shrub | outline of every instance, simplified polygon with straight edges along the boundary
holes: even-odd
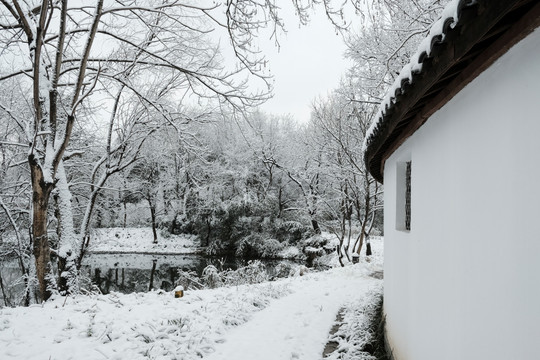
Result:
[[[258,234],[252,234],[242,239],[238,244],[236,251],[236,256],[241,257],[248,259],[254,259],[262,257],[265,249],[264,240],[262,236]]]
[[[219,287],[222,283],[221,277],[218,270],[215,266],[211,265],[209,265],[203,270],[202,275],[202,280],[206,286],[213,289],[214,288]]]
[[[180,270],[179,270],[178,274],[178,278],[175,283],[175,286],[181,286],[185,289],[200,289],[204,287],[201,283],[201,281],[198,277],[196,272],[187,270],[188,271]]]
[[[276,222],[275,229],[275,234],[278,239],[283,242],[287,242],[292,244],[296,244],[301,240],[309,237],[313,235],[313,230],[312,228],[301,223],[296,221],[286,221],[282,222]]]
[[[242,267],[235,270],[229,270],[222,273],[223,279],[226,285],[232,285],[253,284],[260,283],[268,280],[269,278],[268,274],[264,265],[258,260],[249,261],[247,266]]]
[[[278,240],[274,239],[268,239],[264,241],[263,248],[262,257],[265,258],[279,258],[280,253],[283,248],[283,246]]]
[[[295,272],[298,265],[293,264],[288,262],[281,262],[275,267],[275,271],[274,276],[278,278],[286,278],[294,275]]]
[[[302,241],[299,245],[303,252],[307,258],[306,260],[309,266],[313,265],[313,262],[316,258],[326,254],[325,248],[328,244],[328,240],[320,235],[315,235]]]
[[[325,247],[328,243],[328,239],[325,238],[320,235],[315,235],[305,239],[302,244],[305,247],[321,248]]]

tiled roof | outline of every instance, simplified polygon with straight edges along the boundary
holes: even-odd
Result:
[[[435,112],[441,107],[469,82],[477,76],[513,45],[540,25],[540,3],[536,0],[453,0],[446,7],[439,20],[433,24],[429,34],[420,45],[409,64],[405,66],[384,99],[364,141],[364,155],[366,166],[370,172],[379,182],[383,181],[384,161]]]

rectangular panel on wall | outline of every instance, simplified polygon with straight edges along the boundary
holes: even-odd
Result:
[[[411,231],[411,173],[412,161],[396,162],[396,173],[397,177],[396,182],[396,230],[405,231]]]
[[[410,231],[411,227],[411,161],[407,161],[409,162],[406,162],[406,170],[405,181],[406,185],[405,202],[405,229]]]

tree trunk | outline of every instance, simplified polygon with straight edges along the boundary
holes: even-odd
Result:
[[[278,194],[278,213],[277,218],[282,218],[283,208],[284,210],[284,205],[282,199],[282,189],[283,188],[279,187]]]
[[[45,301],[52,295],[51,290],[52,281],[47,275],[51,273],[50,250],[47,232],[48,206],[51,184],[46,184],[43,180],[43,176],[33,176],[33,221],[32,225],[33,245],[33,249],[36,265],[36,270],[39,286],[39,294],[40,300]],[[35,164],[32,168],[40,165]],[[33,169],[32,173],[36,172]]]
[[[147,291],[151,291],[152,290],[154,286],[153,285],[154,277],[156,269],[157,261],[155,258],[153,261],[153,263],[150,276],[149,290]]]
[[[58,167],[56,188],[53,192],[53,196],[56,206],[55,213],[58,223],[57,231],[58,239],[58,248],[57,252],[58,260],[58,289],[62,295],[72,294],[78,292],[78,272],[75,265],[74,250],[79,240],[75,232],[75,227],[73,221],[73,215],[71,201],[72,197],[66,175],[63,162],[61,162]]]
[[[361,229],[361,231],[357,238],[353,247],[353,252],[355,252],[359,255],[360,255],[364,240],[364,236],[363,229]]]
[[[321,230],[319,226],[318,221],[314,219],[311,220],[312,226],[316,234],[321,234]]]
[[[68,278],[66,274],[72,272],[68,268],[68,261],[67,257],[59,256],[58,259],[58,275],[59,275],[57,283],[58,288],[60,293],[62,294],[66,294],[70,292],[69,287],[69,283]]]
[[[371,245],[368,239],[366,242],[366,256],[371,256],[371,254],[372,256]]]
[[[99,188],[105,184],[106,177],[101,179],[98,186],[92,190],[85,212],[82,222],[80,226],[80,236],[82,240],[78,245],[78,253],[75,260],[77,269],[80,270],[82,265],[82,261],[84,257],[90,241],[90,222],[97,198],[99,194]]]
[[[337,245],[337,249],[336,250],[338,254],[338,259],[341,266],[342,267],[344,267],[345,266],[343,262],[342,244],[342,241],[339,241],[341,242]]]
[[[124,200],[123,205],[123,228],[125,229],[127,226],[127,204]]]
[[[5,291],[2,278],[0,273],[0,289],[1,289],[4,300],[4,303],[6,307],[10,307],[11,305],[9,301],[8,297]]]
[[[362,247],[366,232],[366,226],[368,218],[368,215],[367,210],[369,210],[369,209],[366,205],[366,211],[364,214],[363,220],[362,218],[361,221],[362,221],[359,239],[359,245],[357,249],[357,254],[360,255],[361,251],[361,247]]]
[[[151,219],[153,235],[153,243],[156,244],[158,243],[158,240],[156,226],[156,207],[152,202],[150,199],[147,199],[149,204],[151,215]]]

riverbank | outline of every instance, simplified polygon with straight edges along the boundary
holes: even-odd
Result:
[[[199,254],[203,251],[199,246],[199,241],[196,235],[183,234],[179,235],[167,234],[164,237],[161,231],[157,232],[157,243],[154,243],[152,229],[145,226],[145,228],[100,228],[92,230],[91,238],[88,249],[88,253],[114,253],[119,254],[123,253],[140,254],[156,254],[165,255],[188,254]]]
[[[158,238],[156,243],[154,243],[152,229],[145,226],[145,228],[100,228],[92,230],[90,243],[87,252],[91,254],[137,254],[160,255],[206,255],[206,248],[200,246],[200,241],[197,235],[184,234],[176,235],[165,232],[157,231]],[[297,246],[287,246],[277,251],[272,258],[279,259],[294,259],[301,260],[306,257]],[[331,238],[331,235],[325,234],[326,237]]]

